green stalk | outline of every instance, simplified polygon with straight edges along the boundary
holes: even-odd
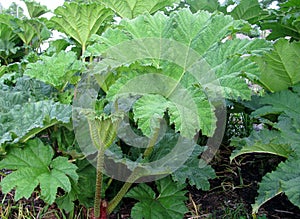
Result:
[[[129,182],[125,182],[125,183],[117,194],[108,204],[107,211],[108,215],[112,213],[113,211],[118,205],[122,199],[126,194],[128,190],[129,190],[131,186],[136,180],[140,178],[140,174],[141,175],[139,171],[133,171],[131,175],[129,176],[127,180]]]
[[[127,180],[115,197],[109,202],[107,210],[108,214],[112,213],[112,212],[117,206],[128,191],[133,183],[143,175],[140,171],[142,169],[135,169],[128,178]],[[154,147],[155,144],[159,135],[159,128],[157,128],[154,133],[153,138],[152,137],[144,153],[144,158],[150,156],[153,151]]]
[[[103,176],[102,171],[104,167],[104,154],[105,152],[104,147],[100,147],[99,151],[98,149],[97,161],[96,178],[96,186],[94,204],[94,215],[96,218],[100,217],[100,212],[101,198],[102,184],[102,180]]]
[[[154,147],[155,144],[158,138],[159,134],[159,128],[156,128],[153,136],[150,140],[148,145],[145,151],[144,152],[144,158],[149,157],[153,151]]]

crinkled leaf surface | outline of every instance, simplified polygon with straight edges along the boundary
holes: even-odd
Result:
[[[300,42],[294,42],[290,43],[289,41],[284,39],[279,39],[274,45],[274,49],[271,53],[266,54],[261,58],[256,60],[260,66],[262,73],[259,80],[265,87],[271,91],[278,91],[286,89],[300,82],[299,61],[300,63]]]
[[[70,105],[66,105],[47,100],[44,101],[32,102],[26,103],[22,105],[16,105],[10,109],[7,113],[1,115],[0,122],[1,120],[0,131],[0,145],[8,141],[19,142],[19,141],[24,142],[36,134],[45,129],[56,124],[63,123],[70,123],[71,114],[72,110]]]
[[[234,17],[236,19],[242,19],[247,21],[252,24],[258,24],[259,22],[260,21],[269,16],[269,14],[267,10],[264,10],[262,9],[258,0],[241,0],[237,6],[230,12],[230,15]]]
[[[151,15],[152,14],[161,9],[162,9],[167,6],[171,6],[175,3],[177,3],[180,1],[176,0],[154,0],[150,1],[138,0],[122,0],[124,1],[116,0],[103,0],[100,2],[104,4],[108,7],[114,10],[119,16],[123,18],[127,18],[131,19],[136,17],[148,11]]]
[[[209,190],[210,188],[210,184],[208,180],[216,177],[215,171],[214,170],[211,166],[207,165],[203,167],[199,168],[200,161],[199,157],[204,150],[204,147],[196,146],[192,154],[185,163],[184,165],[183,165],[177,170],[173,173],[172,174],[172,178],[176,181],[183,184],[188,179],[189,184],[192,185],[196,186],[197,189],[201,189],[205,191]]]
[[[285,162],[280,164],[275,171],[269,173],[264,176],[259,188],[259,194],[253,207],[253,213],[257,213],[258,209],[266,202],[275,196],[281,193],[285,193],[293,204],[300,206],[299,191],[299,180],[300,174],[299,170],[300,140],[300,121],[299,117],[300,113],[299,108],[300,93],[299,84],[290,89],[277,92],[261,97],[260,101],[261,107],[252,113],[252,115],[258,118],[263,116],[272,115],[278,116],[276,121],[264,119],[275,128],[271,131],[267,130],[262,130],[259,132],[254,132],[247,138],[233,140],[233,144],[238,145],[240,148],[234,152],[230,159],[232,159],[241,154],[254,152],[257,153],[269,153],[288,158]]]
[[[287,1],[282,2],[284,3],[279,4],[279,9],[271,11],[272,12],[269,19],[264,20],[260,26],[261,26],[263,30],[272,30],[270,34],[267,37],[267,39],[272,40],[274,40],[288,36],[293,40],[299,40],[300,38],[300,19],[299,12],[300,8],[299,1],[297,0],[291,0]]]
[[[279,194],[283,192],[287,195],[290,201],[296,206],[300,207],[300,195],[299,197],[300,185],[299,183],[300,179],[300,168],[299,170],[300,161],[299,157],[292,157],[285,162],[280,163],[276,170],[272,172],[267,174],[263,177],[262,181],[259,185],[259,191],[258,189],[259,194],[253,207],[253,213],[257,213],[259,208],[267,201]]]
[[[269,15],[267,11],[262,9],[258,0],[251,0],[229,1],[225,1],[224,3],[220,4],[218,0],[188,0],[186,1],[193,11],[206,10],[210,12],[220,11],[225,14],[230,14],[234,19],[241,20],[245,20],[252,24],[259,24],[259,21],[263,20],[265,18]],[[226,9],[230,6],[235,6],[231,12]]]
[[[279,131],[271,131],[264,129],[258,132],[254,131],[253,131],[249,137],[241,139],[237,138],[232,139],[231,141],[231,145],[238,147],[238,149],[234,150],[230,158],[232,160],[241,155],[247,154],[250,153],[265,153],[272,154],[283,157],[287,158],[292,153],[292,149],[290,145],[282,138],[282,133]]]
[[[73,74],[80,72],[84,69],[84,65],[81,61],[77,60],[77,57],[75,53],[70,51],[70,52],[62,51],[50,57],[48,56],[41,56],[41,60],[37,61],[38,62],[28,64],[24,74],[42,81],[46,83],[51,85],[60,90],[64,88],[68,82],[73,81],[72,77],[77,77]]]
[[[265,97],[261,98],[259,102],[262,106],[262,107],[252,113],[253,116],[262,116],[270,114],[275,114],[279,115],[283,113],[292,118],[296,118],[299,116],[300,112],[300,94],[298,91],[294,90],[295,91],[287,90],[282,90],[284,91],[276,92],[273,94],[266,95]]]
[[[186,0],[186,2],[190,7],[193,12],[196,12],[200,10],[206,10],[210,12],[213,12],[217,10],[226,12],[226,8],[224,7],[222,11],[222,9],[218,1],[219,0]]]
[[[120,29],[109,29],[102,36],[98,38],[99,42],[87,49],[89,55],[106,55],[109,59],[104,59],[100,65],[104,63],[112,68],[130,64],[138,60],[142,66],[151,65],[157,67],[157,72],[135,71],[129,66],[127,71],[123,72],[117,81],[108,89],[107,96],[110,100],[116,100],[120,94],[128,94],[132,93],[144,95],[153,94],[159,94],[170,103],[168,110],[171,122],[175,124],[176,130],[181,132],[184,137],[192,138],[196,131],[201,129],[205,135],[211,136],[215,128],[216,119],[214,113],[214,108],[208,98],[212,101],[218,96],[223,96],[235,100],[239,98],[250,99],[251,92],[244,78],[257,79],[260,73],[257,65],[246,57],[253,55],[258,56],[269,50],[271,45],[264,40],[259,39],[253,40],[244,40],[236,39],[223,42],[226,37],[244,26],[243,22],[235,20],[231,17],[220,14],[213,14],[203,11],[193,14],[188,10],[184,9],[171,14],[169,17],[161,13],[157,13],[153,16],[143,15],[131,20],[121,20]],[[138,123],[143,132],[147,134],[157,126],[150,122],[152,117],[149,113],[143,116],[143,122]],[[154,105],[161,105],[161,99],[149,101],[149,106],[140,107],[140,103],[135,109],[135,113],[139,117]],[[162,116],[163,103],[161,108],[153,109],[154,114]],[[219,91],[219,95],[210,95]],[[105,81],[106,73],[102,79]],[[156,80],[153,75],[157,76]]]
[[[145,184],[140,184],[129,191],[125,196],[136,199],[140,201],[132,208],[131,215],[133,218],[156,219],[172,218],[177,219],[182,219],[184,215],[188,210],[183,202],[187,199],[185,196],[186,191],[182,190],[185,188],[185,184],[174,183],[169,176],[156,182],[157,189],[159,193],[158,195],[153,191],[151,187]]]
[[[112,16],[112,11],[106,8],[103,5],[94,3],[90,4],[80,4],[72,2],[73,3],[66,3],[62,6],[56,8],[54,12],[55,16],[49,20],[54,24],[54,28],[64,33],[73,38],[82,46],[83,50],[85,49],[86,45],[92,34],[96,34],[105,20]]]
[[[31,18],[35,18],[39,17],[44,14],[48,12],[49,12],[49,11],[46,6],[42,5],[39,3],[32,1],[25,0],[24,2],[25,2],[29,15]]]
[[[155,132],[155,131],[155,129],[159,129],[161,127],[159,126],[155,126],[160,124],[160,121],[163,117],[164,113],[168,107],[168,101],[163,97],[159,95],[148,95],[140,98],[134,105],[133,110],[134,114],[134,118],[138,125],[146,136],[151,136],[151,134]],[[154,130],[152,130],[150,128],[154,129]]]
[[[14,188],[16,189],[15,199],[18,200],[23,197],[29,198],[31,194],[38,185],[40,186],[42,198],[49,204],[53,203],[55,199],[58,186],[67,192],[71,190],[70,178],[77,181],[78,177],[76,171],[77,167],[73,164],[68,162],[68,159],[64,157],[58,157],[52,160],[54,153],[51,147],[42,143],[38,138],[27,142],[24,148],[12,148],[6,156],[0,163],[0,168],[4,168],[16,170],[3,179],[0,184],[2,188],[3,193],[7,193]]]

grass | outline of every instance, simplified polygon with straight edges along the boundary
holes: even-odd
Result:
[[[3,219],[86,219],[88,214],[88,209],[87,211],[82,207],[76,208],[74,212],[66,213],[59,209],[54,205],[46,205],[41,201],[36,199],[33,201],[31,197],[29,200],[21,200],[14,203],[13,196],[9,194],[9,198],[5,195],[2,199],[0,206],[0,218]]]

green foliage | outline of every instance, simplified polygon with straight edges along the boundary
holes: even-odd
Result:
[[[188,179],[188,184],[196,186],[197,189],[200,189],[204,191],[208,191],[210,188],[210,184],[208,180],[210,179],[214,179],[216,176],[214,169],[209,165],[205,165],[204,167],[199,168],[200,162],[204,162],[205,161],[199,159],[200,154],[204,151],[203,147],[196,146],[192,154],[189,158],[184,165],[183,165],[173,173],[172,172],[172,176],[173,180],[182,184],[185,183],[186,179]]]
[[[53,203],[55,199],[58,187],[62,188],[66,192],[71,192],[71,184],[70,179],[76,181],[78,180],[78,176],[76,172],[77,167],[73,164],[68,162],[68,159],[64,157],[57,157],[53,160],[54,153],[51,147],[44,145],[40,140],[36,139],[27,142],[23,149],[15,147],[11,149],[4,159],[0,161],[0,168],[5,168],[15,170],[14,172],[10,174],[1,181],[1,185],[3,193],[8,193],[11,189],[16,188],[15,200],[18,200],[23,197],[29,198],[31,194],[38,185],[40,186],[42,198],[48,203]]]
[[[231,161],[237,157],[245,154],[256,153],[265,153],[272,154],[286,158],[292,153],[292,150],[290,146],[282,139],[281,134],[279,131],[274,131],[276,130],[271,131],[267,130],[264,129],[259,132],[252,132],[250,136],[246,138],[241,139],[237,138],[232,139],[231,144],[237,148],[232,154],[230,158],[232,160]]]
[[[292,157],[286,161],[279,164],[276,170],[272,172],[265,175],[259,185],[258,196],[255,203],[252,207],[253,207],[253,213],[257,213],[260,207],[267,201],[280,194],[284,192],[292,203],[300,208],[300,203],[299,192],[300,188],[299,184],[300,176],[300,172],[299,168],[300,162],[299,157]]]
[[[47,40],[50,36],[50,32],[42,21],[38,19],[33,19],[21,20],[16,18],[13,20],[11,20],[11,24],[14,29],[15,34],[16,33],[26,46],[29,46],[35,43],[37,43],[37,45],[35,45],[35,48],[38,48],[42,40]]]
[[[55,201],[59,208],[69,212],[71,218],[75,200],[86,207],[96,206],[94,213],[99,214],[101,201],[112,198],[107,207],[107,214],[112,212],[130,188],[133,182],[146,176],[165,175],[173,171],[165,168],[164,158],[176,164],[186,158],[169,177],[159,180],[152,184],[141,184],[130,190],[127,197],[139,200],[132,210],[132,218],[182,218],[188,210],[185,205],[186,182],[200,190],[209,190],[209,179],[215,178],[216,174],[211,166],[202,167],[201,153],[205,153],[206,147],[202,147],[191,141],[184,151],[176,146],[199,133],[201,142],[206,142],[207,137],[214,136],[217,120],[215,112],[218,106],[228,104],[230,110],[239,112],[251,120],[247,129],[251,129],[252,123],[262,124],[263,130],[253,132],[243,139],[235,138],[230,143],[236,147],[231,160],[250,153],[267,153],[287,159],[272,172],[267,174],[260,183],[259,194],[253,208],[253,213],[257,212],[260,206],[277,194],[285,193],[295,206],[300,206],[299,191],[300,121],[299,117],[300,93],[298,65],[300,55],[298,42],[300,26],[298,0],[280,1],[279,9],[271,10],[265,7],[271,1],[245,0],[229,0],[221,4],[216,0],[166,0],[123,0],[76,0],[57,8],[50,21],[39,17],[49,10],[34,1],[24,0],[31,18],[25,18],[20,12],[17,16],[16,4],[0,15],[0,152],[4,158],[0,161],[0,168],[11,169],[12,173],[2,179],[1,186],[4,194],[15,188],[15,199],[28,198],[35,190],[49,205]],[[88,110],[86,124],[78,129],[81,134],[90,134],[81,140],[94,147],[99,154],[89,154],[97,160],[97,169],[81,156],[73,128],[70,123],[73,93],[79,95],[81,89],[73,90],[86,68],[94,76],[101,89],[95,101],[95,113]],[[128,95],[132,104],[128,109],[130,126],[135,134],[152,138],[146,144],[147,148],[135,148],[116,134],[121,115],[115,115],[113,107],[119,103],[121,107]],[[134,172],[123,186],[108,178],[101,173],[104,168],[104,157],[113,154],[115,163],[125,165]],[[256,38],[242,40],[237,38],[237,33],[244,33],[254,37],[253,27],[271,31],[268,39],[276,39],[276,43]],[[65,33],[67,38],[51,41],[49,49],[41,51],[39,47],[51,34],[48,28]],[[264,89],[275,93],[248,101],[256,94],[252,88],[258,82]],[[112,23],[114,15],[121,17],[120,23]],[[159,170],[147,166],[148,161],[157,165]],[[227,11],[228,6],[232,7],[236,2],[236,7],[231,11]],[[99,62],[92,62],[92,57],[97,57]],[[70,51],[66,51],[67,46],[74,46]],[[157,133],[163,127],[165,133]],[[105,191],[110,184],[109,194]],[[250,116],[249,109],[255,110]]]
[[[300,73],[297,68],[298,68],[298,64],[300,59],[300,42],[294,42],[290,43],[289,41],[284,39],[279,39],[274,45],[274,50],[271,52],[256,60],[260,67],[262,73],[259,80],[262,84],[265,87],[272,92],[286,89],[300,82]]]
[[[157,118],[161,118],[168,107],[170,122],[175,124],[176,131],[180,131],[183,136],[190,138],[194,136],[196,130],[201,130],[206,135],[211,136],[215,128],[216,119],[213,112],[213,107],[208,101],[207,93],[203,89],[214,89],[208,87],[211,79],[204,79],[205,71],[211,71],[220,83],[219,87],[227,98],[235,100],[239,98],[250,99],[251,92],[243,78],[257,79],[260,69],[248,58],[241,58],[242,54],[259,55],[270,49],[270,44],[263,40],[257,39],[253,41],[236,39],[222,43],[223,39],[243,27],[243,22],[233,20],[231,17],[218,14],[210,14],[203,11],[193,15],[189,10],[183,10],[172,13],[169,18],[159,12],[153,16],[147,15],[140,16],[132,20],[124,20],[120,23],[121,29],[108,30],[98,39],[101,43],[88,47],[87,51],[92,55],[100,55],[109,52],[108,47],[128,42],[132,49],[133,53],[126,50],[126,57],[130,57],[135,60],[141,44],[133,45],[131,40],[154,37],[158,39],[168,38],[186,45],[186,48],[180,44],[169,45],[166,41],[163,45],[156,43],[160,41],[153,41],[150,48],[147,48],[150,54],[160,54],[161,51],[167,51],[171,47],[176,47],[181,53],[176,64],[165,60],[149,59],[144,58],[141,65],[146,65],[158,66],[155,74],[149,73],[146,68],[139,70],[132,64],[128,69],[122,68],[123,74],[112,86],[108,88],[107,97],[111,100],[118,98],[118,94],[129,94],[133,88],[135,92],[139,91],[145,96],[135,103],[134,109],[135,119],[145,135],[150,135],[150,130],[155,130]],[[192,75],[189,71],[195,61],[203,61],[203,69],[197,70],[197,75]],[[180,102],[186,103],[190,108],[184,106],[177,101],[181,98],[185,99]],[[193,49],[194,55],[185,48]],[[138,58],[141,59],[146,55],[140,54]],[[188,59],[185,64],[181,62]],[[183,87],[177,87],[180,83]],[[100,85],[104,83],[101,79]],[[205,63],[201,58],[205,58]],[[139,78],[138,83],[135,78]],[[220,31],[215,32],[216,28]],[[161,96],[151,94],[160,94]],[[178,96],[181,92],[181,97]]]
[[[186,0],[186,2],[189,6],[193,12],[196,12],[200,10],[205,10],[211,12],[218,11],[216,10],[225,12],[226,11],[226,7],[221,7],[218,1],[219,0]]]
[[[300,146],[299,148],[300,132],[299,108],[300,102],[300,93],[299,84],[291,89],[293,90],[285,90],[260,98],[259,103],[262,106],[252,113],[252,116],[263,119],[268,125],[271,125],[276,129],[271,131],[265,130],[258,132],[254,131],[249,137],[241,140],[235,139],[233,144],[238,145],[240,148],[233,153],[231,160],[242,154],[249,153],[269,153],[287,158],[285,162],[280,163],[276,170],[265,175],[260,183],[259,194],[253,207],[253,214],[257,213],[259,208],[266,202],[280,193],[285,193],[288,197],[296,206],[300,207],[300,201],[298,196],[296,195],[299,190],[298,182],[300,175],[298,165],[299,167]]]
[[[115,139],[117,134],[118,122],[111,118],[110,117],[106,118],[102,115],[100,117],[92,118],[93,119],[88,119],[90,134],[94,147],[98,149],[99,150],[103,149],[107,149],[110,145],[111,146]]]
[[[186,191],[182,190],[185,188],[185,184],[174,183],[168,176],[166,178],[156,181],[156,185],[158,194],[153,191],[151,187],[145,184],[141,184],[135,187],[128,192],[126,196],[132,198],[139,200],[139,202],[132,208],[131,215],[133,218],[137,218],[152,219],[156,218],[160,219],[167,218],[181,219],[188,210],[183,202],[188,198],[184,196]]]
[[[9,57],[16,56],[17,52],[21,53],[20,56],[24,55],[20,52],[21,40],[18,36],[13,30],[11,26],[9,25],[10,21],[13,17],[9,15],[2,14],[1,16],[0,14],[0,55],[1,63],[3,60],[4,64],[8,64],[10,62]]]
[[[30,18],[35,18],[39,17],[44,14],[48,12],[49,12],[49,11],[46,6],[41,5],[41,4],[34,1],[26,0],[23,1],[25,2]]]
[[[245,20],[252,24],[259,24],[260,21],[268,17],[269,15],[268,11],[263,9],[258,1],[259,0],[251,0],[229,1],[225,1],[225,4],[221,5],[218,0],[186,0],[187,4],[191,7],[193,11],[206,10],[210,12],[219,11],[223,13],[231,15],[234,19],[241,20]],[[230,6],[234,6],[232,5],[236,4],[233,10],[229,11],[226,9]]]
[[[300,6],[299,1],[295,0],[289,0],[279,4],[279,9],[271,11],[272,12],[269,18],[262,22],[261,26],[263,30],[265,30],[272,29],[271,33],[267,37],[267,39],[272,40],[278,39],[279,38],[288,36],[291,37],[291,40],[300,40],[300,17],[299,12]]]
[[[237,6],[230,12],[230,15],[234,17],[236,19],[240,19],[245,20],[252,24],[259,24],[260,21],[268,17],[269,15],[268,11],[263,9],[262,10],[261,4],[257,1],[259,0],[241,0]]]
[[[0,132],[1,139],[0,140],[0,145],[1,145],[7,142],[25,142],[47,128],[48,128],[57,124],[66,123],[70,123],[71,112],[71,108],[69,105],[65,105],[48,100],[36,102],[19,103],[23,100],[20,99],[9,111],[2,113],[0,121],[1,121]],[[13,98],[18,98],[18,94],[8,97]],[[16,103],[16,101],[13,102]]]
[[[151,15],[152,14],[159,10],[164,8],[167,6],[171,6],[175,3],[179,3],[179,0],[155,0],[151,1],[135,0],[126,0],[122,1],[114,0],[101,0],[100,2],[102,3],[113,10],[122,18],[127,18],[131,19],[136,17],[148,11]]]
[[[74,75],[80,73],[84,69],[84,65],[81,61],[77,60],[77,55],[73,52],[68,52],[62,51],[50,57],[45,55],[41,56],[39,61],[33,63],[29,63],[26,68],[24,74],[42,81],[53,86],[60,91],[63,91],[69,83],[76,84],[80,79],[78,75]]]
[[[82,53],[84,53],[85,49],[92,34],[96,34],[100,29],[101,25],[111,18],[112,12],[103,6],[104,5],[94,3],[90,4],[66,3],[62,6],[56,8],[54,12],[55,16],[50,19],[52,27],[57,30],[62,32],[76,40],[82,47]]]

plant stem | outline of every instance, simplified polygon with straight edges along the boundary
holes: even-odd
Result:
[[[98,149],[97,161],[96,178],[96,187],[94,205],[94,215],[96,218],[100,217],[100,210],[101,200],[102,182],[102,172],[104,165],[104,151],[105,153],[104,147],[100,147],[99,151]]]
[[[151,154],[154,148],[154,146],[157,140],[159,135],[159,130],[161,129],[157,128],[154,130],[154,134],[153,136],[149,141],[148,145],[145,151],[144,152],[144,158],[149,157]]]
[[[139,170],[137,171],[133,171],[131,175],[130,175],[125,183],[115,197],[108,203],[107,212],[108,214],[112,213],[112,212],[117,206],[125,195],[130,188],[133,183],[139,178],[140,178],[140,172]]]
[[[138,169],[133,170],[133,171],[125,183],[115,197],[109,202],[107,210],[108,214],[112,213],[112,212],[117,206],[130,188],[133,183],[142,176],[141,172],[139,171],[143,169],[136,168]],[[144,158],[150,156],[153,151],[154,147],[155,144],[159,135],[159,128],[156,128],[153,136],[150,140],[146,149],[144,153]]]

